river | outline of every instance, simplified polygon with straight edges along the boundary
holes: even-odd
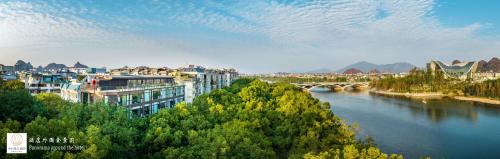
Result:
[[[379,148],[386,153],[396,153],[403,154],[405,158],[417,158],[425,156],[429,156],[433,158],[479,158],[483,159],[492,158],[500,158],[500,106],[495,106],[483,104],[475,104],[471,102],[466,102],[448,99],[438,100],[428,100],[426,104],[421,101],[404,98],[388,97],[375,95],[371,95],[365,91],[363,92],[340,92],[336,93],[332,92],[310,92],[314,97],[324,102],[329,102],[334,113],[350,123],[356,122],[360,125],[361,129],[357,136],[361,138],[367,135],[371,136]]]

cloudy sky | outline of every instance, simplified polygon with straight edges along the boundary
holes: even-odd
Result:
[[[19,59],[31,62],[36,66],[53,62],[71,65],[77,61],[92,66],[104,66],[111,68],[142,65],[175,67],[190,64],[197,64],[209,67],[233,67],[247,73],[262,73],[298,70],[305,71],[323,68],[336,69],[360,61],[367,61],[380,64],[398,62],[408,62],[420,66],[432,59],[447,61],[455,59],[467,60],[488,59],[500,55],[500,2],[495,1],[427,0],[336,0],[314,1],[301,0],[265,1],[254,0],[242,1],[202,0],[197,1],[177,0],[158,0],[116,1],[106,0],[44,1],[32,0],[22,1],[0,0],[0,63],[12,65]]]

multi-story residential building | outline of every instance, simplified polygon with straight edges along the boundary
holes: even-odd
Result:
[[[110,75],[143,75],[166,76],[171,76],[175,77],[176,83],[181,84],[185,86],[185,98],[186,102],[191,102],[195,97],[200,95],[204,93],[208,93],[213,90],[222,88],[231,84],[231,82],[238,78],[238,73],[233,69],[207,69],[199,66],[189,65],[188,67],[184,67],[176,69],[170,69],[165,67],[161,68],[151,68],[142,66],[134,68],[125,67],[117,69],[110,70]]]
[[[100,102],[105,104],[123,106],[130,110],[130,114],[137,116],[143,116],[155,113],[160,109],[173,107],[177,103],[184,101],[184,85],[176,84],[174,78],[170,76],[88,76],[79,87],[81,93],[79,102],[84,104],[89,103],[98,103]],[[68,90],[70,93],[72,90]]]
[[[82,68],[74,67],[71,67],[67,68],[68,72],[71,72],[81,75],[87,74],[87,69],[89,68]]]
[[[14,68],[14,66],[7,66],[0,64],[0,74],[3,75],[8,75],[13,74],[15,73]]]
[[[60,95],[62,99],[76,103],[79,103],[81,100],[81,83],[79,83],[74,81],[70,83],[63,83],[61,86],[61,88]]]
[[[91,74],[100,75],[104,75],[108,72],[105,72],[108,70],[104,67],[100,68],[91,67],[93,68],[87,68],[85,74]]]
[[[3,80],[15,80],[17,79],[17,75],[16,75],[14,70],[14,66],[7,66],[0,64],[0,75]]]
[[[31,94],[46,93],[60,93],[61,87],[63,83],[67,82],[66,78],[60,75],[45,74],[31,73],[22,73],[20,76],[20,80],[24,82],[25,84],[25,88],[28,89]]]
[[[188,67],[180,68],[174,74],[177,78],[178,82],[186,85],[186,102],[192,102],[195,97],[200,95],[204,93],[209,93],[213,90],[222,88],[230,85],[232,81],[236,80],[238,77],[238,73],[233,69],[207,69],[199,66],[189,65]]]

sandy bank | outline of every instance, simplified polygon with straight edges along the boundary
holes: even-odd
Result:
[[[402,93],[386,91],[375,90],[371,90],[370,93],[377,94],[377,95],[394,96],[398,96],[410,98],[419,99],[440,99],[444,97],[449,97],[458,100],[465,101],[469,101],[483,103],[489,104],[500,105],[500,100],[480,97],[476,97],[458,96],[452,96],[438,92],[418,93]]]
[[[452,97],[455,99],[465,101],[470,101],[484,103],[491,104],[500,105],[500,100],[486,98],[478,97],[474,97],[458,96],[454,96],[456,97]]]
[[[399,96],[411,98],[420,99],[439,99],[444,97],[447,96],[440,92],[419,93],[402,93],[386,91],[372,90],[371,89],[370,93],[381,95],[394,96]]]

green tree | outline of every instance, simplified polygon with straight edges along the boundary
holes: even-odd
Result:
[[[35,97],[38,102],[42,104],[42,105],[47,111],[46,117],[53,118],[55,117],[64,109],[66,105],[69,105],[69,103],[62,99],[59,95],[51,93],[41,93],[35,96]]]
[[[11,119],[19,121],[22,123],[26,123],[30,121],[36,117],[36,116],[44,111],[40,105],[36,103],[35,99],[25,90],[11,90],[0,93],[0,111],[0,120],[4,121],[7,119]]]
[[[0,81],[1,86],[0,84],[0,92],[3,91],[10,91],[23,90],[25,88],[25,84],[23,82],[16,80],[9,80],[11,81],[1,82]]]

